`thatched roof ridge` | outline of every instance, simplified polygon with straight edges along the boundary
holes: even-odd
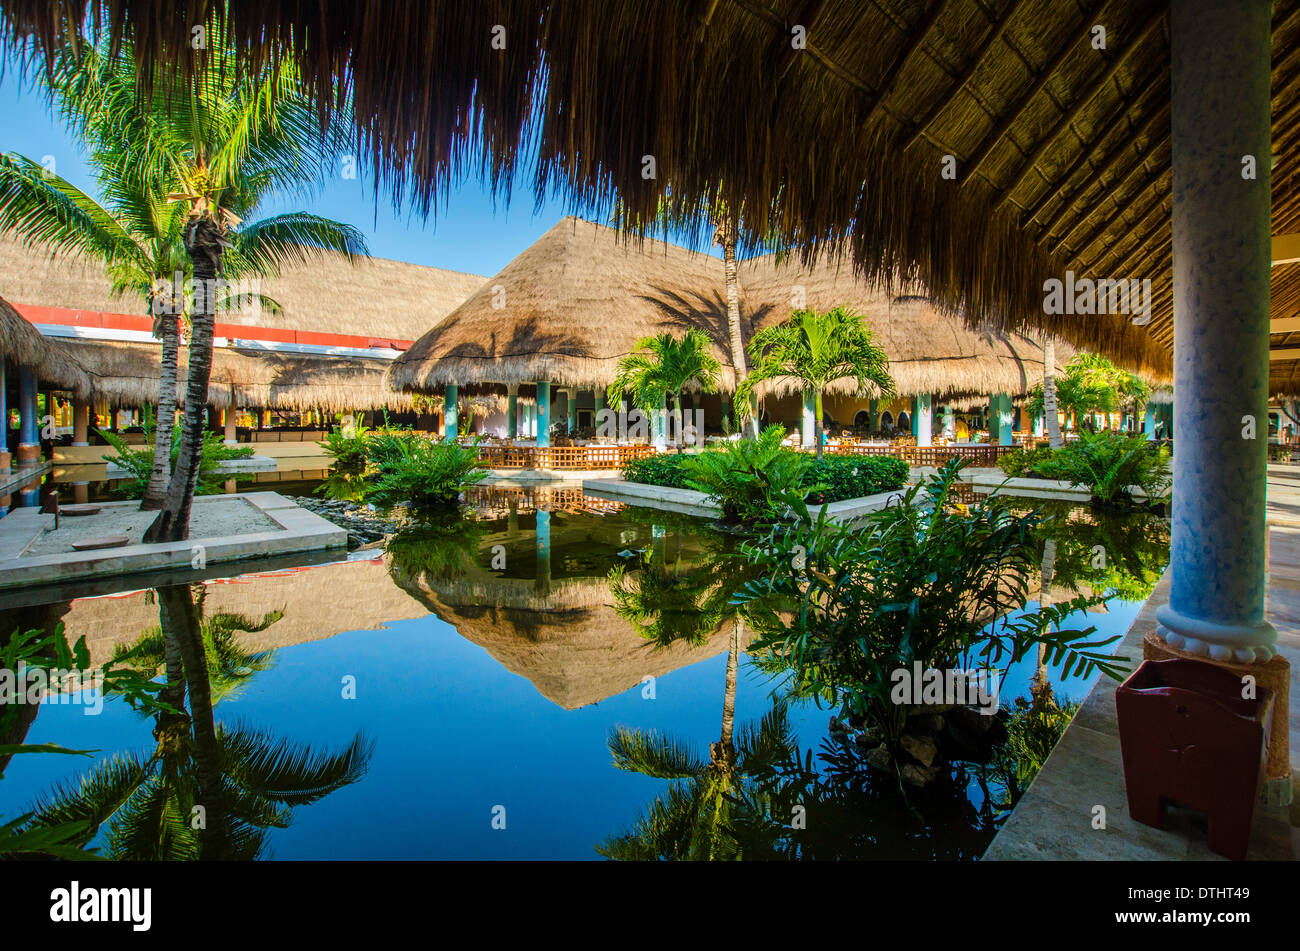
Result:
[[[8,301],[0,297],[0,360],[33,365],[40,380],[83,397],[89,394],[91,387],[90,379],[80,366],[42,336]]]
[[[414,340],[463,301],[484,280],[482,276],[378,258],[358,258],[353,265],[338,257],[317,255],[307,264],[288,265],[278,276],[259,280],[260,291],[280,304],[284,312],[231,313],[218,315],[218,322],[281,329],[315,331],[399,340]],[[53,255],[42,245],[32,246],[0,234],[0,292],[17,304],[143,316],[148,312],[144,301],[129,295],[113,296],[109,279],[100,265],[76,256]]]
[[[563,187],[602,214],[617,195],[634,225],[652,222],[666,194],[687,207],[709,206],[717,197],[744,214],[747,235],[779,234],[786,244],[812,253],[843,248],[872,276],[900,274],[932,288],[937,306],[979,325],[1011,330],[1035,324],[1142,373],[1168,371],[1172,346],[1168,0],[1110,0],[1088,7],[1051,0],[903,0],[889,4],[842,0],[727,0],[494,0],[490,2],[380,0],[322,11],[293,0],[265,0],[258,4],[219,5],[246,66],[293,56],[327,112],[339,79],[350,82],[364,150],[390,181],[414,194],[422,211],[467,163],[480,161],[504,190],[515,167],[534,160],[524,141],[540,141],[537,195]],[[1044,315],[1042,282],[1070,270],[1081,276],[1151,278],[1156,295],[1151,325],[1134,327],[1126,318]],[[91,5],[107,33],[136,39],[138,59],[185,73],[196,67],[187,39],[191,21],[163,0],[123,0]],[[14,34],[55,46],[87,24],[87,0],[0,0]],[[1300,31],[1300,7],[1278,1],[1274,17],[1274,115],[1288,118],[1300,97],[1300,77],[1287,54]],[[1300,213],[1300,176],[1272,176],[1275,231]],[[509,56],[482,40],[504,26]],[[1274,150],[1283,157],[1292,132],[1281,122]],[[1104,50],[1091,44],[1094,22],[1108,29]],[[946,156],[955,159],[955,180],[938,174]],[[792,47],[794,27],[805,29],[806,49]],[[645,153],[653,152],[658,175],[645,176]]]
[[[722,383],[728,390],[733,384],[726,347],[726,306],[720,283],[722,265],[718,259],[658,240],[637,241],[603,225],[566,216],[392,363],[389,382],[399,390],[438,392],[445,384],[487,381],[509,384],[545,380],[572,386],[606,386],[615,376],[619,359],[632,352],[640,338],[695,327],[706,330],[715,342],[714,354],[725,366]]]

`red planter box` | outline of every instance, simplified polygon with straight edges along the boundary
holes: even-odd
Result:
[[[1182,659],[1144,662],[1115,694],[1130,816],[1154,828],[1164,828],[1165,806],[1171,801],[1208,813],[1210,850],[1239,861],[1246,855],[1255,804],[1264,773],[1273,701],[1272,692],[1258,687],[1256,699],[1243,699],[1243,681],[1231,672],[1211,664]]]

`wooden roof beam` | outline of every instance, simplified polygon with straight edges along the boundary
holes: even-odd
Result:
[[[1270,325],[1270,334],[1280,334],[1296,332],[1300,332],[1300,317],[1291,317],[1287,318],[1273,318]]]
[[[1158,31],[1167,11],[1163,6],[1158,8],[1150,20],[1145,24],[1136,37],[1125,46],[1090,88],[1078,97],[1068,111],[1061,115],[1056,123],[1040,141],[1006,190],[1008,194],[1014,192],[1030,171],[1036,168],[1047,149],[1067,125],[1075,120],[1090,103],[1111,83],[1130,56]]]
[[[1171,158],[1159,163],[1154,170],[1146,168],[1148,159],[1134,167],[1116,187],[1107,191],[1105,196],[1115,207],[1115,211],[1101,226],[1090,231],[1085,240],[1077,245],[1068,245],[1071,259],[1077,258],[1085,250],[1106,233],[1125,212],[1133,207],[1137,199],[1162,180],[1171,165]],[[1138,172],[1146,172],[1146,179],[1131,196],[1123,200],[1116,199],[1116,192]],[[1076,223],[1053,247],[1051,252],[1054,256],[1067,247],[1067,242],[1080,225],[1086,224],[1093,215],[1089,214]]]
[[[1272,265],[1275,266],[1300,262],[1300,233],[1290,233],[1272,236]]]
[[[1005,112],[992,131],[984,135],[973,153],[964,160],[962,172],[957,180],[960,187],[969,183],[992,151],[1004,138],[1026,107],[1058,72],[1069,53],[1082,37],[1077,33],[1078,23],[1086,21],[1090,15],[1084,14],[1072,23],[1059,44],[1038,70],[1036,76],[1031,72],[1032,83]]]
[[[990,26],[990,30],[949,89],[933,103],[923,118],[913,123],[913,132],[904,147],[904,152],[913,146],[924,137],[937,117],[959,92],[963,91],[978,70],[985,56],[996,42],[1001,38],[1018,11],[1024,7],[1028,0],[1015,0],[999,20]]]

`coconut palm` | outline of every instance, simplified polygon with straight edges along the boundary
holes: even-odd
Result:
[[[693,385],[707,393],[717,392],[721,365],[711,352],[713,342],[707,334],[697,328],[689,328],[680,338],[667,333],[639,340],[633,353],[620,359],[615,378],[608,388],[609,398],[616,402],[628,397],[634,405],[651,412],[661,410],[667,395],[672,397],[678,452],[682,452],[683,432],[682,391]]]
[[[161,509],[169,482],[180,330],[178,319],[186,319],[194,296],[186,297],[183,281],[193,278],[192,262],[185,246],[185,233],[192,211],[185,202],[168,199],[185,188],[185,179],[177,173],[185,158],[181,154],[144,161],[136,134],[151,130],[155,144],[163,139],[156,126],[167,121],[157,116],[158,98],[141,99],[130,60],[91,48],[80,59],[63,58],[46,77],[46,92],[59,115],[87,144],[89,165],[104,197],[103,204],[28,158],[12,154],[0,158],[0,231],[45,244],[54,254],[73,254],[99,262],[109,273],[114,294],[140,297],[154,321],[154,335],[162,341],[159,398],[152,470],[141,508]],[[272,217],[234,232],[221,269],[226,279],[275,274],[282,263],[301,258],[311,249],[352,255],[364,251],[364,240],[352,227],[302,212]],[[269,176],[251,165],[247,173],[273,179],[248,190],[253,192],[307,178],[304,168],[293,172],[288,152],[283,171]],[[263,294],[222,295],[213,303],[214,309],[255,304],[277,311],[277,302]],[[231,109],[230,135],[243,135],[237,109]],[[328,138],[320,137],[321,152],[329,158]],[[245,215],[256,204],[245,202]]]
[[[735,619],[728,662],[722,726],[719,741],[710,744],[707,760],[693,752],[687,743],[655,732],[616,727],[608,743],[617,768],[673,781],[667,791],[652,803],[635,827],[596,846],[597,851],[608,858],[628,860],[723,860],[744,858],[743,850],[731,830],[747,809],[761,810],[765,793],[754,784],[771,776],[776,766],[792,758],[797,744],[784,704],[777,701],[759,721],[743,727],[738,738],[734,737],[736,668],[741,620]]]
[[[189,263],[185,270],[196,291],[190,304],[189,374],[180,449],[159,516],[146,533],[145,541],[180,540],[188,536],[189,511],[197,481],[211,364],[214,320],[221,292],[217,282],[246,274],[274,275],[285,262],[303,261],[324,250],[351,256],[365,252],[364,242],[355,228],[302,212],[279,215],[250,225],[243,222],[274,191],[318,183],[349,145],[341,124],[323,127],[291,63],[253,75],[235,68],[233,53],[214,23],[208,29],[209,51],[190,79],[160,78],[146,94],[136,82],[133,50],[127,46],[116,52],[105,46],[58,57],[51,66],[51,88],[56,90],[66,122],[96,150],[118,149],[109,156],[115,176],[147,182],[150,209],[178,205],[182,216],[180,236]]]
[[[103,851],[107,858],[147,860],[180,859],[253,859],[263,854],[267,829],[287,827],[294,807],[308,805],[360,779],[366,771],[374,746],[359,735],[338,753],[321,753],[245,726],[217,724],[213,716],[214,692],[198,609],[187,585],[158,588],[161,633],[146,635],[134,659],[153,663],[160,647],[165,686],[161,695],[177,712],[157,714],[154,731],[156,746],[149,754],[124,753],[104,762],[75,783],[58,785],[34,805],[23,831],[60,827],[66,823],[84,823],[83,844],[103,829]]]
[[[888,370],[888,356],[874,341],[874,334],[863,325],[861,316],[841,307],[824,312],[796,310],[787,321],[760,330],[750,342],[750,353],[754,360],[754,369],[737,389],[737,402],[744,412],[750,410],[749,397],[759,383],[771,380],[785,380],[795,383],[804,393],[813,395],[815,415],[814,438],[818,457],[822,456],[823,394],[827,386],[840,379],[855,379],[859,392],[872,390],[877,397],[893,397],[897,391]]]

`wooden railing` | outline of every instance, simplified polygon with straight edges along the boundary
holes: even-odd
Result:
[[[1021,447],[1013,445],[940,446],[920,447],[911,445],[903,446],[879,446],[848,444],[826,446],[825,452],[832,454],[893,457],[902,459],[912,466],[927,466],[940,467],[953,458],[968,460],[976,466],[994,466],[1000,457]]]
[[[617,470],[628,460],[654,455],[655,449],[648,445],[610,446],[521,447],[510,446],[480,445],[478,451],[485,467],[496,469],[605,470]]]

